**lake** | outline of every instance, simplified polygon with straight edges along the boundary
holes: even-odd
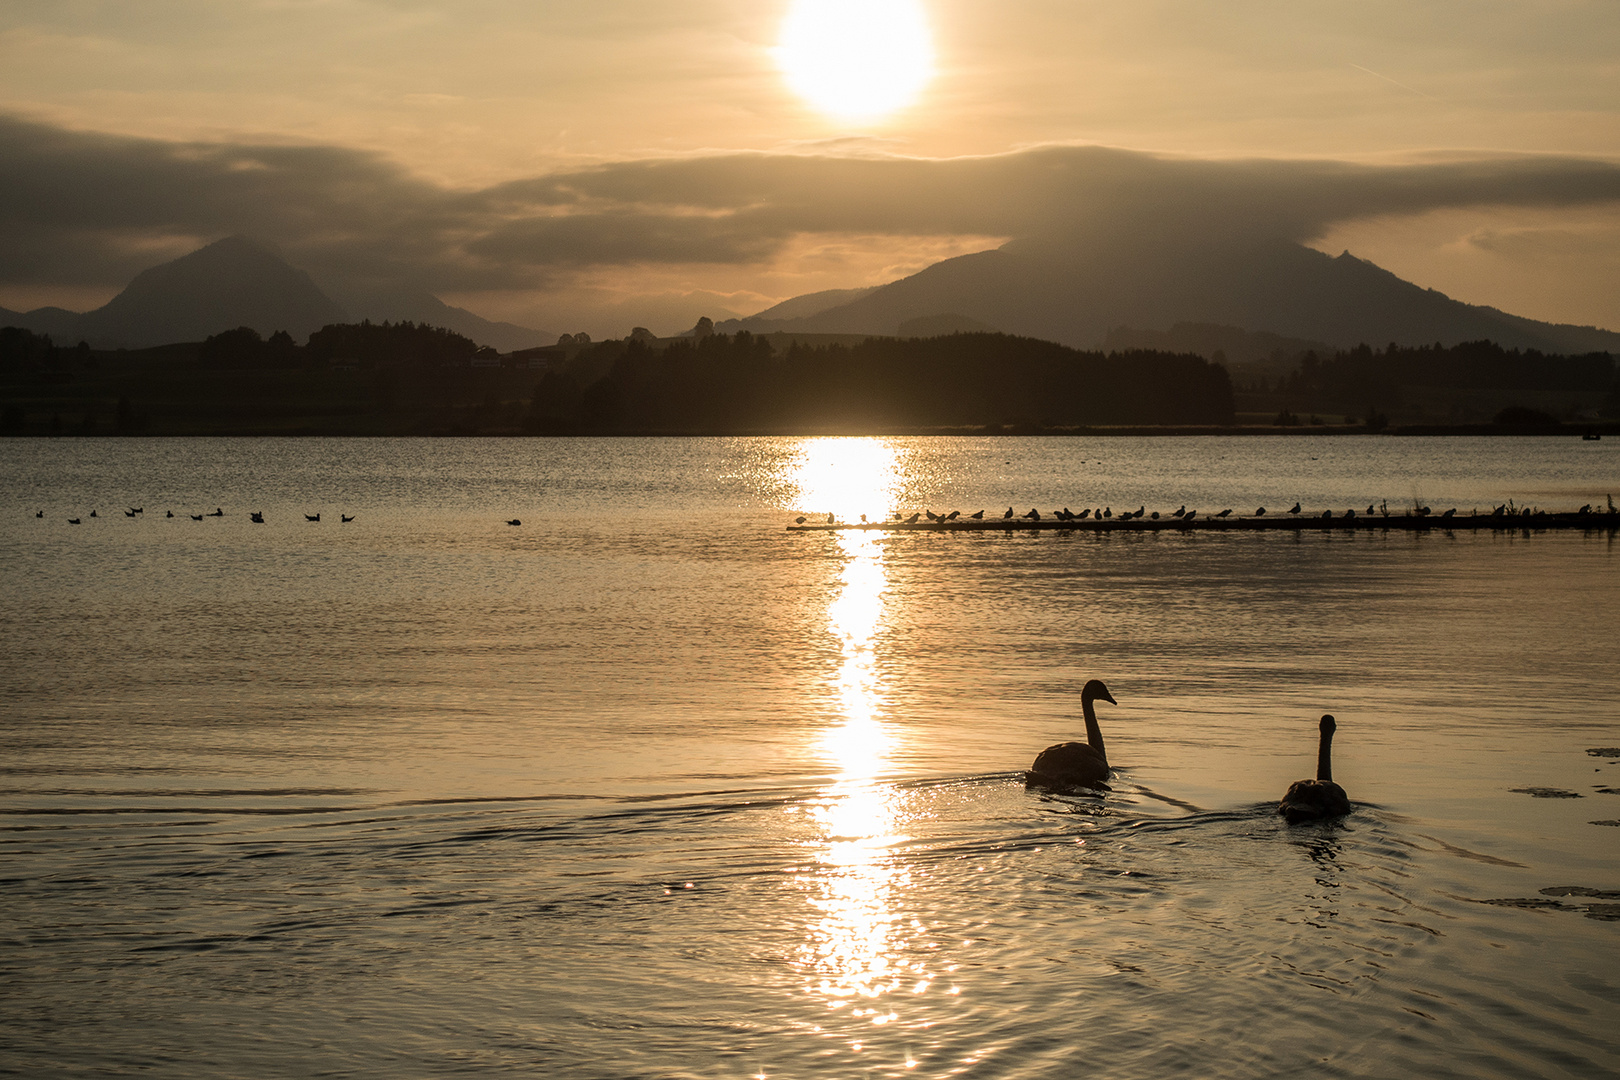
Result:
[[[793,517],[1072,507],[1310,510],[1515,505],[1567,511],[1620,494],[1620,444],[1557,438],[1269,438],[161,439],[1,440],[0,879],[0,1071],[24,1075],[735,1077],[1568,1077],[1620,1073],[1620,648],[1620,553],[1608,532],[1011,534],[788,532]],[[1026,791],[1022,773],[1042,746],[1083,736],[1078,689],[1103,678],[1119,703],[1098,709],[1116,774],[1110,791],[1069,796]],[[1337,717],[1334,771],[1356,808],[1343,820],[1289,827],[1273,811],[1289,782],[1312,774],[1320,715]]]

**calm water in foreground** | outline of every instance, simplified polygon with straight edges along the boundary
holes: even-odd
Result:
[[[1620,1071],[1620,749],[1620,697],[1620,540],[1604,534],[877,535],[786,532],[795,513],[1193,507],[1493,506],[1508,499],[1560,510],[1620,494],[1620,444],[1610,442],[1302,437],[1266,439],[135,440],[0,441],[0,1071],[20,1075],[722,1077],[1594,1077]],[[1059,798],[1025,792],[1019,772],[1045,744],[1079,736],[1078,686],[1103,677],[1120,703],[1100,710],[1119,779],[1105,797]],[[1340,823],[1289,828],[1271,810],[1286,785],[1313,770],[1317,717],[1338,716],[1336,771],[1358,808]]]

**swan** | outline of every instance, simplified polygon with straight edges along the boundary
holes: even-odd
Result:
[[[1026,786],[1062,789],[1077,787],[1095,787],[1107,789],[1106,780],[1111,773],[1093,703],[1097,698],[1117,705],[1103,681],[1094,679],[1087,682],[1081,692],[1082,709],[1087,733],[1087,742],[1065,742],[1047,748],[1038,755],[1026,777]]]
[[[1292,783],[1277,808],[1277,813],[1285,817],[1290,824],[1341,816],[1351,813],[1351,805],[1343,788],[1333,781],[1331,770],[1331,744],[1337,723],[1332,715],[1323,715],[1321,719],[1317,774],[1316,779],[1303,779]]]

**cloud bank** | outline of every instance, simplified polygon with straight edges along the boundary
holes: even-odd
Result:
[[[1047,146],[991,156],[932,159],[865,153],[722,153],[606,163],[470,190],[429,182],[375,153],[334,146],[167,141],[75,131],[15,117],[0,117],[0,285],[118,286],[139,270],[227,234],[245,234],[270,243],[323,283],[402,283],[440,293],[563,289],[580,276],[686,266],[753,268],[769,265],[808,236],[936,237],[979,236],[1060,247],[1103,242],[1190,244],[1282,238],[1308,243],[1351,221],[1464,207],[1570,208],[1620,204],[1620,162],[1571,156],[1500,155],[1379,165],[1316,159],[1202,159],[1099,146]]]

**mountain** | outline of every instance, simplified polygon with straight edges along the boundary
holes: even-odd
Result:
[[[303,271],[296,270],[270,251],[242,237],[229,237],[165,264],[143,271],[106,305],[79,317],[74,334],[97,347],[141,347],[202,339],[228,329],[248,325],[266,336],[281,329],[300,339],[328,323],[341,321],[346,315]]]
[[[1055,243],[1010,243],[1001,248],[953,258],[816,314],[788,320],[741,319],[735,329],[896,335],[908,320],[948,314],[995,326],[1008,333],[1048,339],[1081,348],[1100,348],[1119,327],[1166,331],[1178,323],[1211,324],[1348,348],[1360,343],[1409,345],[1489,339],[1509,348],[1532,348],[1551,353],[1620,352],[1620,334],[1596,328],[1544,323],[1457,301],[1437,291],[1422,288],[1348,252],[1336,257],[1284,240],[1252,244],[1198,245],[1107,243],[1068,249]]]
[[[875,287],[824,290],[790,298],[743,320],[727,320],[716,325],[716,329],[724,332],[732,323],[783,321],[813,316],[837,306],[848,303],[874,291]]]
[[[368,318],[374,321],[410,321],[444,327],[502,351],[554,342],[556,336],[507,323],[492,322],[421,291],[369,296],[355,316],[324,293],[308,275],[265,248],[243,237],[230,237],[138,274],[123,291],[101,308],[82,314],[58,308],[41,308],[25,313],[0,311],[4,323],[48,334],[61,345],[86,340],[95,348],[138,347],[202,340],[223,331],[247,325],[266,337],[281,329],[300,340],[326,325]]]
[[[397,290],[391,292],[344,295],[345,305],[354,314],[351,318],[382,322],[408,321],[448,329],[505,353],[554,343],[559,339],[557,334],[505,322],[488,320],[462,308],[446,304],[431,294],[420,290]]]

